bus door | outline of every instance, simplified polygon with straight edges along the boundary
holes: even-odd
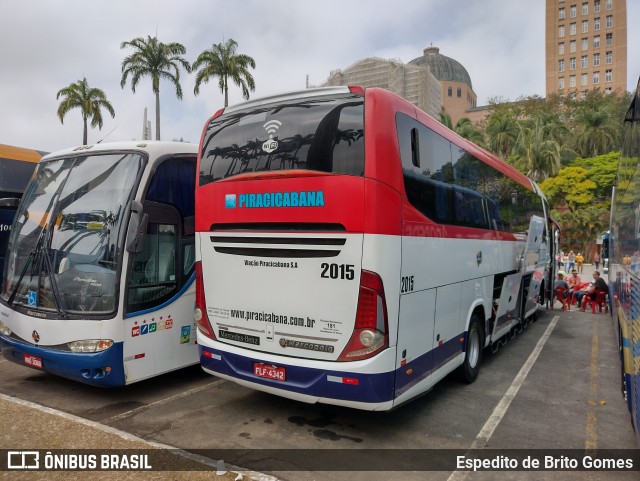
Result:
[[[543,264],[548,264],[549,259],[548,248],[545,233],[545,219],[539,216],[533,215],[530,220],[524,256],[524,272],[533,274],[525,280],[526,298],[522,317],[527,318],[537,309],[537,304],[544,273],[544,268]]]
[[[519,317],[518,312],[520,289],[521,291],[522,273],[514,273],[504,277],[500,297],[498,301],[497,309],[495,314],[494,323],[491,330],[491,335],[492,343],[507,333],[516,322]]]
[[[162,164],[174,171],[173,175],[162,175],[161,169],[157,169],[143,204],[143,212],[147,219],[146,232],[139,252],[131,254],[126,289],[124,348],[124,364],[127,383],[197,363],[198,357],[193,311],[195,303],[194,268],[195,260],[194,233],[194,220],[193,213],[193,188],[195,180],[195,162],[191,162],[182,177],[187,186],[181,193],[174,184],[173,188],[183,201],[170,195],[172,187],[167,187],[167,191],[157,188],[158,177],[168,182],[174,182],[181,177],[175,173],[175,165]]]

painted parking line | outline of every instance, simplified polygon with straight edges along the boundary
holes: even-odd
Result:
[[[205,390],[224,381],[223,379],[215,379],[215,380],[204,385],[180,393],[139,407],[119,414],[104,420],[105,423],[110,424],[134,415],[140,412],[142,412],[152,407],[165,404],[173,401]]]
[[[585,430],[586,435],[584,445],[584,449],[597,449],[597,426],[598,422],[596,409],[599,404],[597,400],[599,385],[599,364],[598,359],[599,355],[600,325],[600,318],[598,317],[593,324],[592,345],[591,354],[589,391],[588,408],[586,417]]]
[[[544,346],[549,338],[559,319],[559,316],[554,316],[547,328],[524,364],[501,399],[496,406],[483,427],[478,434],[469,449],[481,449],[485,447],[508,410],[511,403],[514,399],[540,354]],[[465,471],[454,471],[446,481],[461,481],[467,478],[469,472]]]

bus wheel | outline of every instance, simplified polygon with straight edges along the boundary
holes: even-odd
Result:
[[[459,375],[462,381],[467,383],[471,383],[477,378],[480,368],[483,344],[482,339],[483,338],[482,331],[477,315],[473,314],[470,322],[467,339],[465,357],[463,364],[459,369]]]

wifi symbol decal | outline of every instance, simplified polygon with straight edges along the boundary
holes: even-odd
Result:
[[[267,122],[263,125],[263,126],[267,132],[270,136],[270,138],[273,138],[273,134],[277,131],[282,124],[280,121],[276,120],[271,120]]]

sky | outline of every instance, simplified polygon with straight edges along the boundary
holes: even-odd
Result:
[[[162,43],[179,42],[187,48],[185,59],[192,63],[201,52],[232,37],[238,44],[237,53],[252,56],[257,64],[253,74],[256,86],[251,99],[306,87],[307,79],[310,85],[321,85],[333,70],[344,69],[364,58],[399,59],[405,63],[422,55],[424,48],[432,44],[440,48],[440,53],[459,61],[469,72],[480,106],[495,98],[511,100],[530,95],[545,96],[544,0],[109,0],[0,0],[0,142],[49,152],[82,144],[82,121],[79,109],[69,111],[62,124],[57,116],[57,91],[86,77],[89,86],[102,89],[115,110],[115,119],[103,110],[103,129],[89,129],[88,143],[141,139],[145,106],[155,134],[155,100],[149,77],[142,79],[133,94],[130,84],[120,87],[122,60],[133,51],[120,48],[121,43],[138,37],[157,36]],[[197,143],[204,124],[225,102],[215,79],[201,86],[199,96],[193,94],[195,75],[181,72],[182,100],[177,100],[172,83],[160,81],[161,132],[163,140],[182,139]],[[640,0],[627,0],[628,23],[628,89],[634,89],[640,73],[640,28]],[[243,101],[240,89],[231,85],[229,92],[229,105]]]

